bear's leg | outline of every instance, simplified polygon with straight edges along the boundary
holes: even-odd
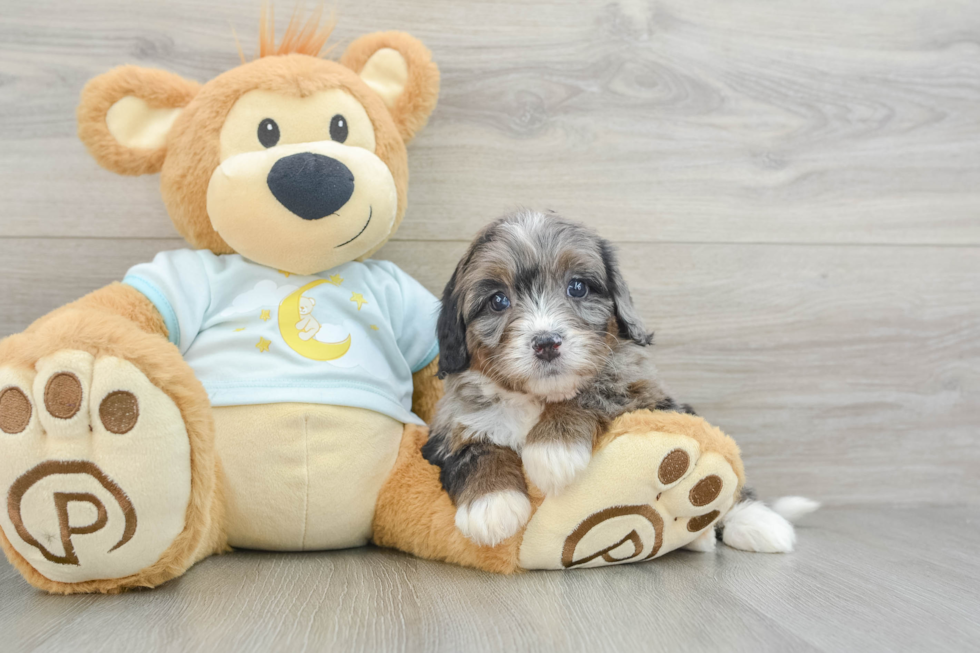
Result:
[[[181,574],[197,560],[225,549],[219,467],[214,451],[211,411],[206,393],[174,346],[158,335],[146,333],[124,318],[81,310],[63,310],[57,320],[48,320],[0,343],[0,490],[6,498],[5,509],[0,509],[0,543],[12,564],[36,587],[55,593],[114,592],[133,587],[153,587]]]
[[[423,458],[420,450],[429,437],[427,429],[413,425],[406,425],[396,462],[378,497],[373,526],[373,541],[380,546],[395,548],[418,556],[501,573],[516,571],[520,541],[520,533],[494,547],[479,546],[462,535],[455,525],[456,509],[440,482],[438,469]]]
[[[439,483],[439,470],[423,459],[419,450],[428,437],[424,428],[407,427],[395,467],[380,495],[375,518],[375,543],[425,557],[507,574],[520,569],[566,569],[648,560],[689,544],[714,524],[736,501],[745,477],[736,443],[699,417],[676,413],[641,411],[620,418],[596,445],[593,459],[577,480],[560,494],[544,498],[532,487],[531,496],[534,512],[525,530],[495,547],[481,547],[464,538],[454,525],[455,508]]]
[[[682,547],[707,549],[703,541],[695,542],[707,531],[713,537],[713,527],[737,500],[745,478],[739,452],[733,440],[699,417],[673,412],[638,411],[616,420],[595,448],[592,461],[577,480],[558,495],[546,497],[525,528],[519,554],[519,566],[526,569],[571,569],[650,560]]]

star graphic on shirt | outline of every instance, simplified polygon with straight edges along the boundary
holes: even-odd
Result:
[[[349,301],[356,302],[358,307],[358,311],[361,311],[362,305],[368,303],[363,297],[364,296],[360,293],[353,292]]]
[[[234,331],[236,332],[240,332],[245,330],[245,327],[241,327],[239,328],[235,328]]]
[[[329,277],[326,281],[328,283],[339,287],[345,279],[338,274],[334,274]]]
[[[291,273],[283,270],[278,270],[279,273],[284,275],[287,278],[291,276]]]
[[[268,309],[263,309],[260,315],[260,319],[264,321],[268,321],[270,318],[270,310]]]
[[[372,330],[378,331],[379,329],[378,325],[372,324],[370,325],[369,325]]]
[[[259,342],[254,346],[261,352],[268,352],[271,344],[271,341],[264,338],[265,337],[260,337]]]

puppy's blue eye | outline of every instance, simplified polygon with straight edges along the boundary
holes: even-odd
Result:
[[[499,312],[505,310],[510,307],[510,300],[504,293],[498,292],[491,297],[489,304],[492,310]]]
[[[588,287],[586,283],[580,279],[571,279],[567,288],[567,293],[569,297],[576,298],[584,298],[588,293]]]

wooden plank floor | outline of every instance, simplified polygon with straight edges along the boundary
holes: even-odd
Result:
[[[161,590],[114,597],[50,598],[29,590],[8,566],[0,567],[0,643],[44,650],[170,649],[539,650],[976,650],[978,635],[977,511],[980,506],[980,3],[973,0],[739,0],[584,0],[573,4],[538,0],[363,0],[337,3],[339,47],[369,30],[405,29],[429,44],[443,72],[441,100],[427,128],[409,147],[411,182],[406,222],[380,256],[396,262],[437,292],[474,232],[488,220],[519,205],[551,208],[594,226],[620,246],[626,277],[648,326],[657,331],[659,367],[673,391],[741,443],[750,480],[766,497],[799,492],[830,503],[801,533],[800,551],[792,556],[675,554],[652,564],[599,571],[497,578],[375,550],[300,555],[240,554],[207,561]],[[128,267],[181,244],[161,204],[157,177],[117,178],[94,165],[75,136],[74,107],[85,80],[119,64],[136,62],[204,81],[238,63],[231,25],[249,53],[257,35],[258,4],[231,0],[36,0],[3,4],[0,23],[0,337],[19,331],[42,313],[122,276]]]
[[[158,589],[115,596],[52,597],[31,590],[6,563],[0,564],[0,627],[5,645],[20,650],[67,651],[279,651],[511,651],[596,651],[867,652],[975,651],[980,637],[980,562],[975,554],[980,528],[976,512],[953,507],[901,509],[849,507],[817,512],[800,531],[799,551],[788,555],[750,554],[722,547],[713,555],[679,551],[653,562],[577,572],[532,572],[509,578],[416,559],[399,553],[368,548],[336,552],[274,555],[244,551],[204,561],[183,577]],[[945,534],[928,544],[925,537]]]

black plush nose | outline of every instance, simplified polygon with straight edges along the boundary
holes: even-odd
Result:
[[[354,190],[354,176],[347,166],[335,159],[319,154],[305,152],[282,157],[272,167],[267,178],[268,187],[277,200],[294,214],[306,220],[317,220],[332,214],[341,208],[350,198]]]
[[[562,343],[562,337],[556,333],[548,333],[535,336],[532,340],[532,347],[537,358],[547,361],[552,361],[560,355],[559,348]]]

